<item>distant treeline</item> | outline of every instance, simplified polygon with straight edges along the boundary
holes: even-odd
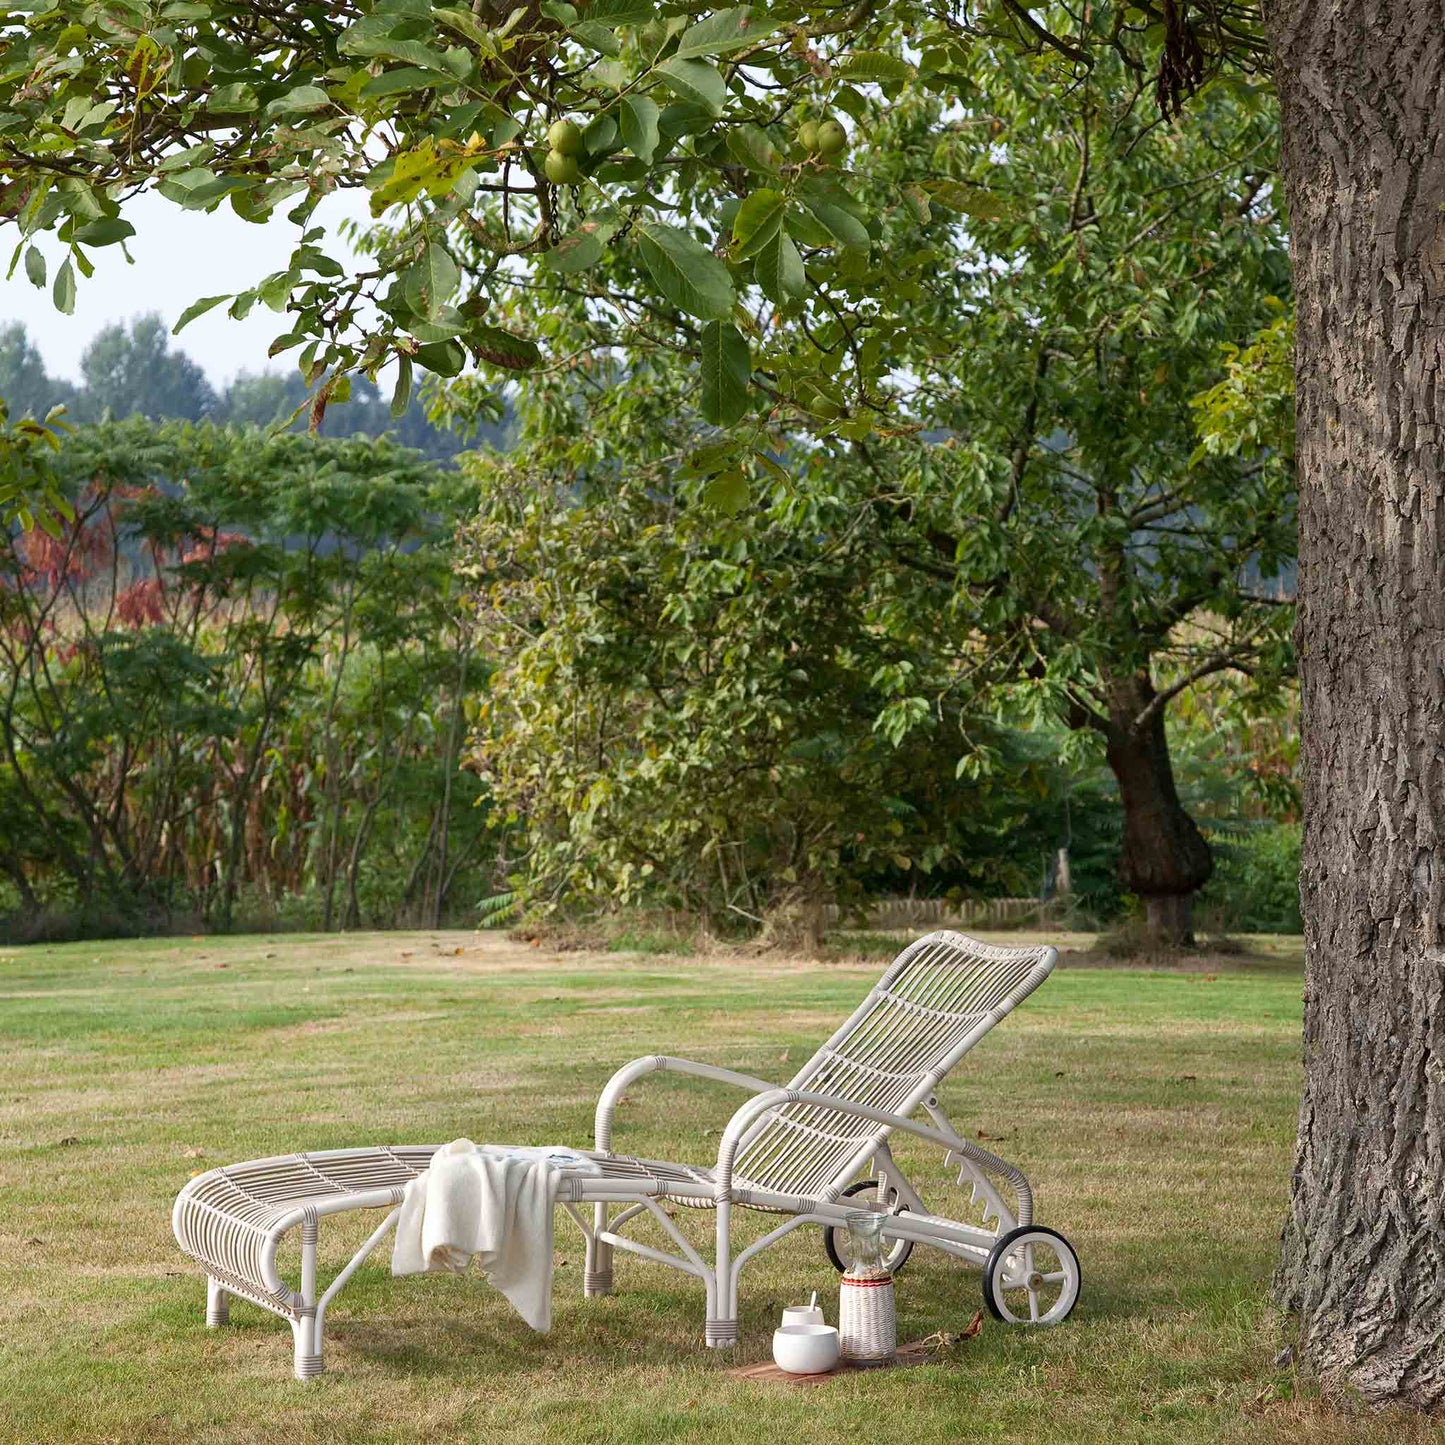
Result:
[[[169,331],[159,316],[153,314],[136,317],[128,327],[117,324],[102,329],[83,352],[79,385],[49,375],[41,356],[21,322],[0,326],[0,393],[14,418],[28,413],[42,418],[53,405],[64,404],[70,421],[84,423],[138,416],[154,421],[175,420],[270,427],[295,414],[308,403],[308,390],[294,366],[280,372],[241,373],[219,392],[211,384],[200,366],[171,342]],[[414,397],[401,418],[392,418],[389,399],[372,381],[360,376],[353,378],[351,401],[329,407],[320,429],[324,436],[388,435],[433,461],[449,462],[464,448],[481,444],[504,447],[510,427],[483,421],[469,437],[431,423],[422,402]],[[299,431],[309,424],[303,409],[292,426]]]

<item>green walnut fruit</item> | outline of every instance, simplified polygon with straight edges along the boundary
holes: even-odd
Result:
[[[549,181],[557,185],[577,185],[582,181],[582,175],[576,157],[554,149],[548,152],[544,164],[545,173]]]
[[[575,157],[581,154],[583,149],[583,137],[580,128],[571,120],[558,120],[551,125],[547,134],[548,143],[551,150],[567,157]]]
[[[831,157],[841,154],[847,147],[847,134],[841,124],[834,120],[828,120],[820,123],[817,129],[816,149],[822,156]]]
[[[818,150],[819,127],[817,122],[809,120],[802,123],[799,127],[797,133],[797,142],[806,152],[813,153]]]

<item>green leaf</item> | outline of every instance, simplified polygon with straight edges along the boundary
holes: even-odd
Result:
[[[608,219],[590,219],[574,229],[552,250],[543,254],[540,259],[549,269],[565,274],[581,272],[596,264],[602,258],[606,242],[616,230],[616,222]]]
[[[26,249],[24,261],[26,276],[33,285],[38,288],[43,288],[46,280],[46,264],[44,255],[32,244]]]
[[[703,134],[713,129],[716,118],[711,110],[706,106],[687,101],[670,103],[661,112],[659,118],[659,128],[661,135],[672,138],[687,134]]]
[[[540,362],[540,352],[535,343],[497,327],[483,324],[475,326],[467,333],[467,342],[481,359],[495,366],[514,371],[530,370]]]
[[[1000,220],[1007,216],[1007,206],[1000,197],[984,188],[949,178],[933,178],[922,182],[922,186],[934,200],[947,209],[985,220]]]
[[[405,414],[410,403],[413,379],[413,365],[410,357],[404,354],[399,357],[397,379],[389,409],[393,418],[400,418]]]
[[[176,335],[193,320],[207,312],[224,301],[230,299],[228,295],[216,295],[197,300],[185,308],[172,329],[172,335]]]
[[[613,31],[601,24],[590,21],[582,21],[570,26],[570,32],[575,39],[588,48],[605,56],[616,57],[621,54],[621,45]]]
[[[116,243],[136,235],[135,227],[129,222],[117,217],[100,219],[91,222],[78,229],[75,235],[76,241],[95,246],[103,246]]]
[[[741,419],[747,409],[751,364],[749,343],[731,321],[714,320],[703,326],[701,337],[701,385],[700,410],[705,420],[714,425],[729,426]]]
[[[266,108],[266,115],[275,115],[308,112],[328,107],[333,101],[324,89],[314,85],[302,85],[290,88],[281,96],[269,103]]]
[[[404,67],[399,69],[388,71],[368,81],[361,89],[360,95],[365,98],[376,98],[404,92],[455,86],[455,77],[416,67]]]
[[[781,162],[782,158],[776,146],[761,127],[750,122],[729,130],[727,139],[728,149],[738,162],[751,169],[772,173],[776,172]]]
[[[687,29],[680,38],[675,54],[680,60],[701,56],[716,56],[749,47],[767,35],[772,26],[752,21],[748,6],[713,13]]]
[[[730,315],[734,299],[733,286],[725,266],[691,236],[675,228],[656,222],[647,222],[638,227],[639,244],[648,271],[664,297],[686,313],[704,320],[725,319]]]
[[[600,114],[583,130],[583,146],[586,156],[608,155],[617,149],[618,125],[617,120],[609,114]]]
[[[740,470],[733,469],[724,472],[711,479],[703,490],[704,503],[727,516],[735,516],[747,505],[750,493],[747,479]]]
[[[249,113],[258,109],[259,103],[256,92],[251,85],[241,82],[237,82],[218,87],[211,94],[209,101],[210,108],[216,113]]]
[[[467,321],[458,308],[450,305],[441,305],[432,316],[414,319],[407,323],[407,329],[418,341],[427,343],[438,342],[462,335],[467,328]]]
[[[597,23],[613,25],[644,22],[653,18],[655,7],[651,0],[594,0],[588,8],[589,19]]]
[[[426,247],[421,257],[404,273],[403,290],[408,302],[419,315],[434,319],[455,289],[459,280],[459,273],[456,263],[444,247],[433,242]]]
[[[812,196],[804,197],[806,206],[832,237],[843,246],[867,250],[870,245],[870,239],[866,226],[842,206]]]
[[[714,116],[722,115],[726,93],[726,86],[722,75],[715,67],[703,61],[673,57],[657,65],[656,70],[670,89],[682,99],[701,106]]]
[[[77,217],[92,220],[118,213],[115,204],[104,200],[89,183],[77,177],[67,176],[57,182],[57,188],[65,200],[65,209]]]
[[[786,206],[785,196],[775,190],[761,187],[745,198],[739,207],[732,228],[734,254],[740,258],[754,255],[773,239],[779,231]]]
[[[914,73],[913,67],[898,57],[883,52],[859,51],[847,57],[837,69],[835,73],[847,80],[878,83],[903,82],[912,78]]]
[[[639,95],[628,95],[623,98],[620,119],[622,136],[626,146],[641,160],[650,164],[660,140],[658,124],[659,108],[650,97]]]
[[[780,305],[807,295],[807,282],[804,266],[796,245],[786,233],[780,230],[765,247],[760,250],[754,264],[754,273],[758,286],[771,300]]]
[[[416,361],[426,369],[444,377],[459,375],[466,363],[466,353],[460,342],[454,339],[419,346],[415,355]]]
[[[59,311],[67,315],[73,314],[76,288],[75,277],[71,261],[67,257],[56,276],[53,287],[53,303]]]

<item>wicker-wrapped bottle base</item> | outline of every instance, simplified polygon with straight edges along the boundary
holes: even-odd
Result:
[[[889,1363],[896,1352],[896,1308],[894,1282],[890,1274],[855,1279],[849,1272],[840,1280],[839,1327],[841,1357],[860,1365]]]

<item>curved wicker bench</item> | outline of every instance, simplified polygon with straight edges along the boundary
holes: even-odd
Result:
[[[613,1250],[620,1248],[696,1276],[707,1291],[706,1343],[726,1346],[737,1339],[737,1286],[746,1262],[804,1223],[834,1228],[846,1220],[845,1191],[865,1167],[876,1177],[876,1205],[889,1213],[885,1234],[892,1241],[929,1244],[998,1276],[1009,1288],[1025,1281],[1035,1322],[1055,1323],[1055,1315],[1039,1318],[1030,1262],[1025,1280],[1022,1254],[999,1256],[995,1245],[1032,1224],[1033,1202],[1027,1179],[1017,1168],[962,1137],[943,1115],[936,1092],[939,1081],[988,1031],[1049,975],[1057,956],[1052,948],[998,949],[954,933],[940,931],[905,948],[853,1014],[784,1088],[729,1069],[660,1055],[635,1060],[612,1076],[596,1105],[594,1172],[563,1173],[557,1199],[586,1238],[585,1292],[600,1296],[613,1288]],[[439,1144],[341,1149],[281,1156],[209,1170],[189,1181],[175,1201],[172,1220],[176,1240],[208,1273],[207,1325],[226,1324],[232,1295],[286,1318],[294,1331],[296,1377],[306,1380],[321,1372],[326,1311],[337,1293],[395,1226],[406,1183],[426,1169]],[[682,1072],[729,1084],[752,1094],[727,1124],[712,1168],[636,1158],[611,1151],[613,1114],[626,1087],[654,1072]],[[898,1129],[942,1147],[983,1206],[983,1223],[952,1220],[931,1213],[893,1159],[887,1140]],[[317,1294],[317,1244],[322,1217],[367,1209],[386,1209],[387,1215],[323,1293]],[[715,1210],[716,1255],[709,1264],[658,1201]],[[734,1257],[729,1227],[733,1205],[790,1216]],[[671,1254],[623,1235],[626,1224],[643,1215],[656,1221],[678,1251]],[[295,1287],[283,1278],[276,1261],[281,1242],[298,1230],[301,1274]],[[1078,1285],[1076,1259],[1072,1273],[1058,1319],[1072,1308]],[[1016,1200],[1010,1208],[991,1175],[1004,1182]],[[929,1124],[910,1117],[921,1108]]]

